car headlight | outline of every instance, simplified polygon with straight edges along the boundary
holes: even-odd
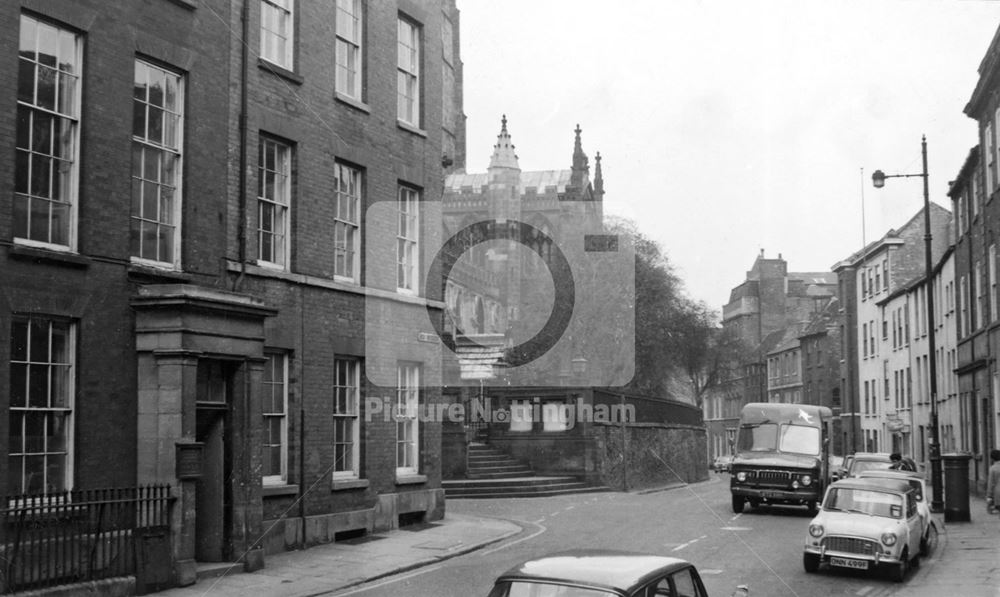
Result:
[[[745,482],[747,478],[747,473],[743,471],[739,471],[736,475],[737,480],[741,482]]]
[[[897,538],[895,534],[891,532],[886,532],[881,535],[881,541],[885,546],[891,546],[895,544],[897,540]]]
[[[812,481],[812,477],[809,475],[803,475],[801,478],[801,485],[805,487],[807,487],[811,485]]]
[[[821,537],[824,533],[824,527],[820,524],[809,524],[809,533],[812,537],[817,538]]]

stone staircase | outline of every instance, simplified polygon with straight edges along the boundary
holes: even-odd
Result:
[[[605,487],[589,485],[572,476],[538,476],[527,466],[504,453],[485,444],[473,442],[469,445],[467,478],[463,480],[446,480],[441,483],[445,490],[447,499],[470,498],[539,497],[583,493],[609,490]]]

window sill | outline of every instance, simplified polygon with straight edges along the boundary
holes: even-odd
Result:
[[[396,476],[395,485],[413,485],[426,483],[428,479],[426,475],[416,474],[405,474]]]
[[[297,485],[280,484],[270,485],[266,484],[262,486],[262,493],[263,497],[281,496],[290,495],[297,495],[299,492],[299,486]]]
[[[348,479],[333,479],[332,491],[339,491],[368,488],[370,484],[369,479]]]
[[[340,93],[335,91],[334,98],[337,102],[342,103],[348,106],[370,115],[371,111],[370,106],[362,101]]]
[[[401,129],[418,136],[425,138],[427,138],[427,132],[424,130],[402,121],[397,119],[397,126]]]
[[[130,277],[138,277],[147,279],[162,280],[166,280],[180,282],[191,282],[191,277],[177,270],[164,269],[133,262],[128,265],[128,273]]]
[[[9,256],[12,258],[27,260],[38,262],[46,262],[65,265],[73,267],[84,268],[89,267],[92,261],[91,259],[80,254],[36,247],[22,245],[15,243],[10,246]]]
[[[263,58],[258,58],[258,67],[263,70],[269,72],[297,85],[301,85],[304,81],[304,78],[294,72],[268,61]]]

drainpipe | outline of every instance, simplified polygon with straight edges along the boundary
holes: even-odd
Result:
[[[250,0],[244,0],[242,7],[242,30],[240,76],[239,152],[239,166],[238,217],[239,221],[238,236],[238,246],[240,266],[240,272],[233,284],[233,291],[239,290],[246,272],[247,258],[247,182],[248,154],[247,148],[248,128],[248,77],[249,53],[248,42],[250,27],[249,11],[250,7]]]

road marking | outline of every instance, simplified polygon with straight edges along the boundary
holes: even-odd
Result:
[[[697,542],[698,541],[707,537],[707,534],[687,542],[679,545],[670,551],[678,551],[687,547]]]
[[[700,569],[699,572],[702,575],[719,575],[723,573],[723,570],[719,569]]]
[[[864,587],[855,593],[858,595],[861,596],[867,595],[865,594],[869,593],[872,589],[873,591],[874,587],[870,585]]]
[[[753,529],[749,527],[747,527],[726,526],[728,527],[721,527],[720,530],[727,531],[749,531]]]
[[[737,514],[730,518],[730,520],[731,522],[736,520],[740,518],[742,515],[742,513],[738,514]]]

